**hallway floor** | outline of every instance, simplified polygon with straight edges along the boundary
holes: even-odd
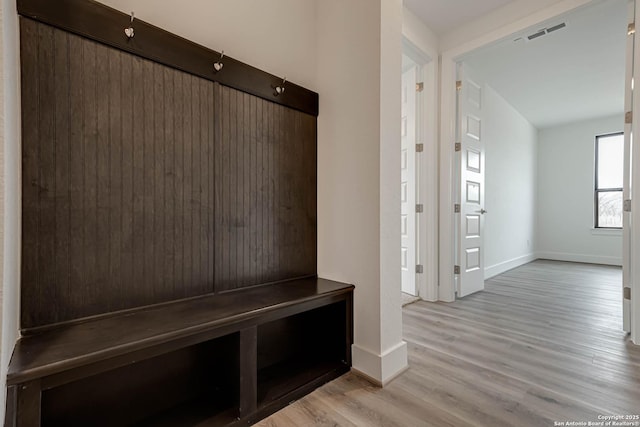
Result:
[[[320,388],[304,398],[257,424],[263,426],[553,426],[555,421],[601,422],[604,415],[640,416],[640,346],[633,346],[621,329],[621,269],[616,267],[539,260],[487,280],[484,291],[449,304],[418,301],[403,308],[404,338],[408,344],[410,369],[382,390],[350,373]],[[634,418],[629,425],[640,425],[640,419]]]

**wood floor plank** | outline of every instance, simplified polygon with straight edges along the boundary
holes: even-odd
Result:
[[[430,303],[419,301],[403,308],[404,339],[408,342],[409,370],[381,389],[350,373],[326,385],[261,422],[257,426],[456,426],[553,426],[555,421],[598,422],[598,415],[640,414],[640,346],[633,345],[622,329],[621,296],[621,270],[617,267],[539,260],[485,281],[485,291],[448,303]]]

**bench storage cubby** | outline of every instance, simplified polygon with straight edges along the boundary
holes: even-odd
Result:
[[[277,410],[349,369],[352,337],[352,286],[321,279],[303,279],[147,308],[57,328],[22,338],[15,349],[8,376],[8,425],[24,427],[47,426],[196,426],[248,425]]]

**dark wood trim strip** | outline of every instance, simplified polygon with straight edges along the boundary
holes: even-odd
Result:
[[[123,31],[130,23],[130,16],[93,0],[17,0],[18,14],[142,57],[233,88],[288,107],[316,116],[318,115],[318,94],[293,83],[287,82],[285,92],[275,97],[275,87],[281,83],[282,77],[275,76],[225,55],[223,62],[224,66],[221,71],[215,72],[212,64],[220,58],[220,53],[159,28],[136,18],[134,22],[135,36],[130,40]]]
[[[35,379],[35,380],[19,385],[17,391],[17,427],[39,427],[41,424],[41,394],[40,379]]]
[[[244,329],[240,331],[240,364],[239,368],[240,372],[240,382],[239,386],[240,394],[240,401],[239,410],[241,418],[249,415],[255,412],[257,407],[257,325],[250,328]]]
[[[16,427],[17,423],[17,402],[18,388],[17,384],[12,386],[7,386],[6,408],[5,415],[4,427]]]

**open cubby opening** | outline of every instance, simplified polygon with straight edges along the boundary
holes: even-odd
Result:
[[[347,327],[346,322],[346,302],[342,301],[260,325],[257,331],[258,344],[257,349],[257,401],[258,407],[266,405],[297,389],[306,385],[337,369],[347,366],[347,353],[351,349],[345,349]]]
[[[160,426],[193,425],[205,420],[211,425],[225,425],[238,416],[239,396],[239,371],[237,355],[239,348],[239,334],[235,333],[124,366],[43,391],[42,396],[41,426],[85,427],[89,425],[96,427],[120,425],[125,426]]]

